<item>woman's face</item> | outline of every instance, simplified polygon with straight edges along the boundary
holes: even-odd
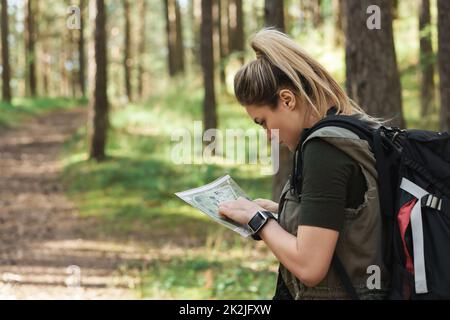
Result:
[[[315,119],[311,116],[307,116],[306,111],[306,107],[302,106],[298,97],[296,97],[290,89],[284,89],[279,92],[277,108],[272,109],[269,105],[259,106],[250,105],[245,107],[247,112],[254,122],[266,129],[269,140],[273,138],[276,132],[271,132],[272,129],[278,129],[278,137],[279,143],[287,146],[290,151],[295,151],[300,139],[300,135],[304,128],[309,128],[319,119]]]

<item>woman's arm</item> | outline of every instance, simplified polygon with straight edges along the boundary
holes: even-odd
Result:
[[[297,237],[287,232],[275,220],[270,220],[259,233],[261,237],[280,262],[303,283],[310,287],[317,285],[326,275],[328,271],[337,241],[339,233],[333,230],[318,227],[304,226],[298,226]],[[254,202],[241,197],[238,200],[221,203],[219,207],[219,213],[229,218],[242,224],[247,224],[249,221],[258,210],[264,210]]]
[[[259,235],[281,263],[304,284],[309,287],[313,287],[321,282],[328,272],[339,234],[338,232],[330,229],[308,226],[299,226],[297,232],[297,237],[287,232],[275,221],[271,220],[264,226]]]

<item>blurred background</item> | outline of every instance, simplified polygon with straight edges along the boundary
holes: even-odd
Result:
[[[171,159],[171,133],[178,128],[193,129],[193,121],[202,120],[204,128],[257,128],[233,96],[233,76],[242,64],[255,57],[246,40],[264,26],[272,26],[287,33],[330,71],[351,97],[373,116],[393,118],[392,124],[401,127],[448,131],[450,119],[450,1],[446,0],[175,0],[57,0],[1,0],[1,20],[0,185],[0,299],[131,299],[270,299],[274,292],[278,265],[274,257],[262,244],[247,240],[215,223],[174,196],[175,192],[202,185],[228,173],[253,198],[277,198],[291,168],[289,151],[281,149],[281,169],[276,176],[261,176],[259,165],[228,165],[218,159],[211,164],[175,165]]]

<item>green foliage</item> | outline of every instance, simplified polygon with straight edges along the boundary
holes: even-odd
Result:
[[[142,297],[159,297],[165,299],[270,299],[273,295],[275,289],[276,275],[275,271],[270,271],[273,263],[269,260],[261,260],[254,263],[242,260],[237,257],[228,258],[217,256],[213,258],[202,255],[194,255],[182,258],[177,258],[169,261],[150,264],[142,279],[141,292]]]

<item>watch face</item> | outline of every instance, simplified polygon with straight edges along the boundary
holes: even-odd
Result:
[[[248,224],[252,230],[253,231],[255,232],[260,227],[262,222],[265,220],[265,217],[258,211],[255,215],[249,222]]]

